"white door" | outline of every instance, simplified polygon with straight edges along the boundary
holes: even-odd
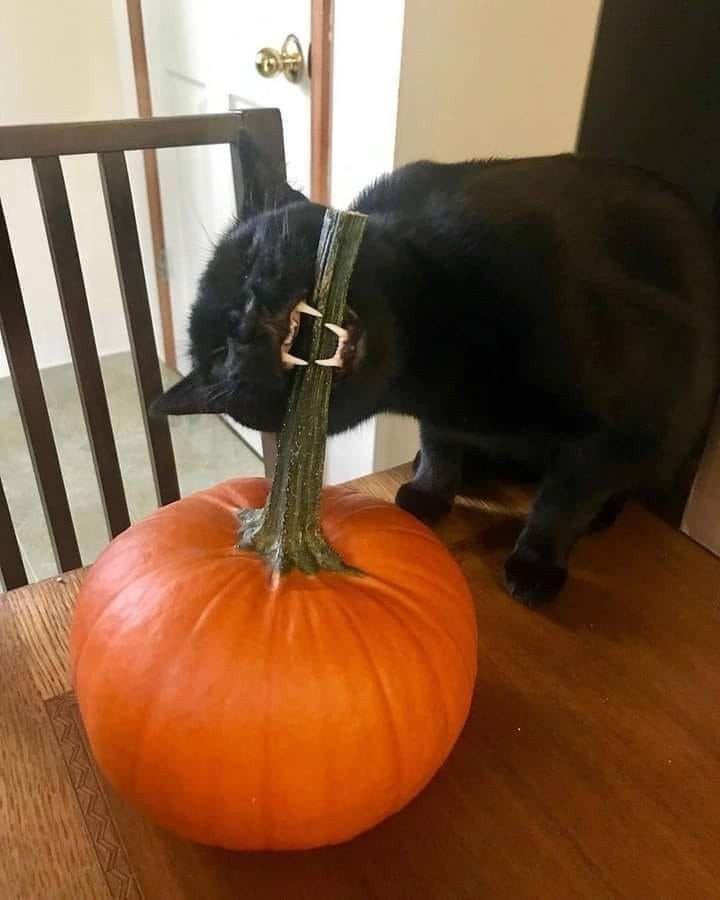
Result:
[[[153,110],[154,115],[200,114],[259,107],[279,107],[283,121],[289,182],[307,194],[310,176],[310,96],[307,66],[310,31],[310,0],[267,0],[251,3],[234,0],[142,0]],[[178,367],[183,374],[188,371],[186,325],[197,282],[211,251],[212,242],[227,225],[235,212],[229,156],[226,146],[161,150],[158,154],[168,270]],[[261,77],[255,65],[259,49],[269,47],[279,51],[289,33],[296,36],[304,58],[303,72],[296,83],[279,74],[272,78]],[[262,452],[259,433],[234,425],[244,438],[258,453]]]

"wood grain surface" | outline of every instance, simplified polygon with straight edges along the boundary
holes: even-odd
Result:
[[[463,566],[476,598],[480,638],[478,683],[470,719],[450,759],[427,788],[407,809],[346,846],[295,854],[237,854],[189,844],[157,829],[112,793],[95,770],[85,743],[67,673],[67,631],[81,572],[0,596],[0,896],[3,900],[141,898],[148,900],[426,900],[562,898],[719,898],[720,889],[720,560],[638,507],[629,506],[614,530],[586,539],[577,550],[567,591],[544,612],[531,612],[509,600],[501,588],[502,562],[517,532],[528,497],[520,490],[492,485],[481,500],[463,500],[437,531]],[[407,472],[397,470],[365,479],[357,486],[388,499]]]

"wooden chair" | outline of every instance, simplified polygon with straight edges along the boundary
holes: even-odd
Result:
[[[242,208],[243,177],[237,140],[242,131],[250,135],[262,153],[284,176],[285,164],[281,121],[278,110],[262,109],[227,114],[46,125],[0,127],[0,160],[31,159],[79,391],[109,534],[113,537],[131,524],[109,412],[60,157],[72,154],[95,154],[98,159],[137,384],[140,397],[158,503],[163,505],[179,498],[178,477],[167,421],[147,417],[149,403],[162,392],[161,373],[153,330],[125,152],[160,148],[228,144],[238,210]],[[81,566],[78,543],[55,444],[4,214],[0,203],[0,329],[59,573]],[[7,590],[26,584],[27,577],[3,488],[0,482],[0,573]],[[266,452],[266,467],[271,466],[270,452]],[[272,442],[264,440],[267,451]]]

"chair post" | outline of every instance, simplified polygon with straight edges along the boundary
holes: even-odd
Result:
[[[262,155],[282,177],[286,179],[286,165],[282,122],[279,110],[271,109],[250,110],[243,113],[241,121],[241,131],[250,136]],[[240,217],[243,208],[244,182],[241,160],[237,145],[234,141],[230,146],[233,181],[237,213]],[[274,471],[277,454],[277,437],[275,433],[266,432],[261,435],[263,454],[263,461],[266,477],[271,478]]]
[[[21,419],[39,491],[56,563],[60,571],[81,566],[81,558],[39,370],[3,209],[0,203],[0,332],[4,344]]]
[[[162,505],[178,500],[180,492],[168,421],[150,417],[148,411],[151,402],[162,393],[163,387],[149,303],[125,154],[121,151],[99,152],[98,157],[121,294],[137,381],[141,397],[141,409],[150,451],[151,463],[158,501]]]
[[[59,157],[54,156],[33,158],[33,167],[67,335],[95,470],[98,481],[109,534],[114,537],[129,526],[130,518],[94,333],[65,182]]]
[[[3,486],[0,480],[0,583],[7,591],[26,585],[28,580],[16,534],[14,529]]]
[[[61,162],[63,155],[97,155],[123,301],[159,502],[168,503],[179,496],[178,480],[168,421],[148,418],[148,405],[163,389],[125,155],[127,151],[228,144],[230,148],[236,202],[241,212],[243,203],[243,175],[237,137],[243,132],[249,135],[270,165],[284,177],[286,173],[282,123],[278,109],[265,109],[196,116],[183,116],[0,127],[0,160],[25,159],[32,161],[67,332],[80,391],[84,415],[110,532],[116,534],[128,525],[129,515],[89,307]],[[63,571],[80,567],[81,557],[20,284],[5,219],[0,207],[0,328],[58,570]],[[25,565],[3,488],[0,484],[0,574],[6,586],[16,587],[28,581]],[[263,459],[267,475],[273,474],[277,448],[276,434],[262,434]]]

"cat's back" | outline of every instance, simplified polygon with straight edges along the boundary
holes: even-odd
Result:
[[[481,344],[484,334],[503,335],[497,346],[512,345],[514,360],[523,362],[515,377],[528,389],[546,391],[547,397],[582,398],[582,409],[602,421],[649,419],[657,413],[668,436],[664,449],[669,471],[708,416],[717,391],[720,374],[720,300],[717,232],[678,188],[639,168],[570,154],[556,156],[443,164],[423,161],[405,166],[375,183],[358,198],[356,209],[378,218],[380,232],[412,248],[411,263],[423,274],[420,280],[404,279],[413,287],[407,298],[408,308],[434,310],[438,295],[468,343],[462,360],[492,359],[492,346]],[[474,367],[462,372],[466,383],[472,383]],[[444,363],[449,370],[456,364],[454,357]],[[434,333],[428,328],[426,341],[431,345]]]
[[[418,215],[441,206],[456,213],[481,212],[489,221],[519,218],[523,215],[545,211],[561,218],[570,214],[581,215],[588,223],[614,206],[633,208],[646,206],[656,213],[670,212],[699,224],[701,220],[691,203],[681,190],[653,173],[628,165],[569,153],[549,156],[511,159],[493,159],[446,163],[422,160],[405,165],[381,177],[363,191],[353,204],[353,208],[368,214],[400,215],[414,213]]]
[[[710,284],[718,282],[718,233],[713,224],[700,213],[682,190],[654,174],[637,167],[573,154],[446,163],[420,161],[406,165],[379,179],[359,196],[353,208],[387,222],[428,259],[446,259],[471,266],[489,253],[508,261],[508,278],[519,262],[526,268],[556,270],[560,265],[570,276],[589,277],[599,268],[609,269],[687,298],[701,294],[709,316],[720,316],[720,303],[714,303]]]

